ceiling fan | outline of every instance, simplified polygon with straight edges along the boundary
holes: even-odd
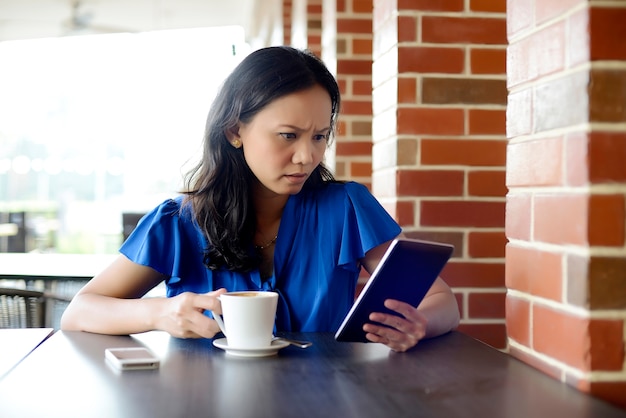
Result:
[[[127,28],[97,24],[94,24],[95,14],[93,5],[88,4],[90,1],[78,0],[71,0],[70,4],[71,10],[69,19],[64,23],[65,35],[69,36],[74,35],[101,34],[122,33],[135,32]]]

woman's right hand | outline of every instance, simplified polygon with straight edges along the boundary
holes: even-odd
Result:
[[[206,310],[221,312],[221,306],[218,296],[226,292],[226,289],[218,289],[218,290],[203,294],[199,294],[187,292],[165,299],[164,304],[163,315],[159,317],[156,324],[156,328],[166,331],[171,335],[178,338],[212,338],[220,331],[219,327],[215,321],[204,314]]]
[[[169,298],[161,297],[142,297],[167,277],[149,267],[137,264],[120,255],[106,268],[91,280],[76,294],[64,313],[61,322],[61,329],[68,331],[83,331],[114,335],[125,335],[155,330],[165,331],[174,337],[185,338],[212,338],[219,330],[217,323],[203,313],[207,310],[214,310],[221,314],[221,306],[218,296],[226,292],[226,288],[203,294],[185,293]]]

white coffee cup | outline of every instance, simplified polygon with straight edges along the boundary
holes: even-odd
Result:
[[[229,347],[240,349],[258,349],[270,347],[271,345],[277,307],[278,293],[267,291],[241,291],[225,293],[219,296],[222,310],[222,317],[213,310],[213,315],[221,330],[226,337]]]

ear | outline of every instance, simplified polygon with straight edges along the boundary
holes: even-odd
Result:
[[[239,125],[236,125],[232,127],[225,130],[225,134],[229,142],[236,148],[240,148],[242,144],[241,139],[239,133]]]

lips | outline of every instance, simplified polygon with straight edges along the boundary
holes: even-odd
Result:
[[[304,173],[295,173],[293,174],[289,174],[284,176],[291,182],[294,183],[302,183],[307,180],[308,174]]]

